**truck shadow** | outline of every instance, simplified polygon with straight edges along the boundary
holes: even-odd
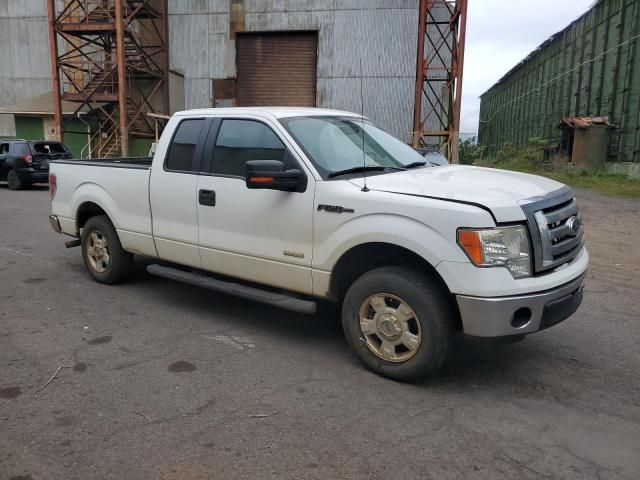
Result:
[[[160,301],[177,305],[182,310],[196,316],[214,316],[212,320],[226,328],[238,328],[249,331],[259,330],[295,341],[304,340],[305,344],[314,343],[342,343],[347,350],[346,342],[343,338],[339,312],[335,306],[329,303],[320,302],[316,314],[307,315],[294,312],[198,287],[162,278],[149,274],[144,268],[154,261],[138,260],[136,267],[136,274],[126,285],[152,291],[154,296],[158,296]],[[148,291],[140,295],[149,295]]]
[[[128,288],[140,289],[140,295],[152,295],[159,301],[177,307],[187,315],[210,317],[213,326],[222,331],[238,329],[258,335],[264,334],[284,339],[288,342],[301,342],[305,349],[311,347],[326,351],[325,353],[359,368],[363,368],[351,352],[343,335],[339,307],[329,303],[319,303],[317,312],[312,315],[301,314],[215,292],[155,276],[145,272],[146,265],[154,261],[137,261],[137,273],[127,284]],[[418,385],[426,387],[443,386],[454,388],[471,384],[510,384],[521,375],[517,372],[533,370],[549,356],[542,345],[528,345],[529,341],[512,343],[483,339],[473,339],[457,334],[454,340],[453,353],[441,370]]]

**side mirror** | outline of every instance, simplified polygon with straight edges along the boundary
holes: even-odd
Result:
[[[266,189],[293,192],[301,192],[305,191],[307,182],[306,177],[300,169],[286,169],[285,165],[282,161],[272,160],[255,160],[246,162],[246,186],[250,189]]]

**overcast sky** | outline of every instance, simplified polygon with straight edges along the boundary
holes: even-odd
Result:
[[[477,133],[480,102],[479,96],[490,87],[529,53],[550,36],[563,28],[587,10],[595,0],[469,0],[463,88],[463,95],[460,132],[465,133]]]

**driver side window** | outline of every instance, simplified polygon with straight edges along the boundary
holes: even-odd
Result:
[[[245,176],[246,162],[253,160],[274,160],[285,161],[287,153],[286,147],[270,127],[258,121],[246,120],[227,119],[222,122],[214,149],[211,173],[220,175],[241,177]]]

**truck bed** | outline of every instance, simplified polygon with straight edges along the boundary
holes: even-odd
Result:
[[[149,200],[149,178],[152,158],[137,158],[124,158],[77,160],[56,160],[51,163],[51,172],[57,176],[57,192],[52,201],[52,212],[57,215],[64,233],[74,235],[77,229],[76,223],[77,213],[86,202],[97,203],[113,221],[124,247],[130,251],[141,253],[154,252]]]

